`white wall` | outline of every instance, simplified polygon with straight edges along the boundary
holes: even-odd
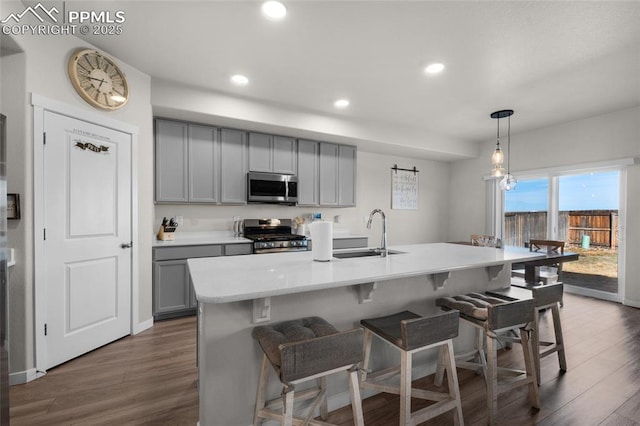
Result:
[[[267,217],[290,218],[314,212],[321,212],[324,218],[332,218],[336,215],[341,215],[341,222],[335,225],[335,232],[350,232],[369,236],[369,246],[379,246],[381,231],[379,218],[375,218],[371,231],[367,230],[362,218],[367,215],[375,208],[381,208],[387,216],[388,224],[388,242],[392,245],[443,241],[446,236],[447,213],[443,206],[447,205],[449,195],[448,180],[448,163],[426,160],[418,160],[395,156],[389,156],[359,151],[357,159],[357,206],[352,208],[320,208],[277,206],[262,204],[253,204],[245,206],[230,206],[156,205],[155,210],[154,230],[157,231],[163,217],[183,216],[185,223],[177,231],[216,230],[232,230],[233,216],[237,215],[243,218],[256,218]],[[414,166],[419,170],[419,210],[390,210],[391,192],[391,169],[395,163],[400,167],[410,168]]]
[[[33,276],[34,267],[33,250],[34,246],[33,213],[33,144],[32,123],[33,113],[29,97],[33,93],[42,96],[137,126],[139,130],[137,149],[138,165],[138,198],[140,225],[138,252],[140,261],[139,278],[140,291],[139,300],[139,323],[151,319],[151,243],[153,235],[147,218],[153,217],[153,144],[152,115],[150,101],[150,77],[119,61],[130,82],[131,99],[123,109],[115,112],[100,112],[87,104],[76,94],[67,75],[67,61],[72,52],[81,47],[92,47],[85,42],[72,36],[14,36],[15,41],[24,53],[2,57],[1,64],[2,100],[0,104],[1,110],[8,118],[8,191],[20,193],[22,208],[22,220],[10,224],[8,232],[8,245],[16,248],[17,265],[12,268],[10,279],[10,373],[26,372],[34,367],[33,302],[34,285]],[[25,10],[22,2],[3,2],[3,14]]]
[[[565,166],[631,157],[640,157],[640,106],[524,133],[517,133],[517,112],[512,119],[511,156],[511,169],[516,178],[519,171]],[[485,183],[482,177],[489,174],[491,153],[495,147],[495,141],[488,141],[483,145],[482,154],[477,159],[454,162],[452,166],[451,195],[449,202],[450,217],[448,239],[466,239],[470,234],[484,232],[485,222]],[[627,220],[625,237],[627,242],[626,263],[626,291],[623,302],[640,308],[640,265],[637,261],[640,257],[640,164],[628,168],[627,181]]]

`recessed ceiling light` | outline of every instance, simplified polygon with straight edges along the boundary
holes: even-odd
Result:
[[[349,100],[345,99],[339,99],[334,102],[334,106],[337,108],[344,108],[348,107],[350,103]]]
[[[445,66],[441,63],[432,63],[425,67],[424,72],[430,74],[435,74],[439,73],[444,70]]]
[[[237,74],[238,75],[233,75],[231,78],[232,83],[239,86],[245,86],[249,83],[249,79],[246,76]]]
[[[268,1],[262,4],[262,11],[268,18],[275,19],[282,19],[286,15],[287,11],[285,6],[281,2],[277,1]]]

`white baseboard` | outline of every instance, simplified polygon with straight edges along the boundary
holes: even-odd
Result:
[[[635,307],[636,308],[640,308],[640,301],[630,300],[632,299],[625,298],[622,303],[627,306]]]
[[[45,373],[39,375],[36,369],[34,368],[24,371],[22,371],[9,374],[9,386],[17,385],[20,384],[24,384],[34,380]]]
[[[146,330],[152,327],[154,322],[153,318],[151,318],[147,320],[137,324],[134,328],[133,333],[134,335]]]
[[[582,287],[569,285],[565,283],[564,286],[564,291],[568,293],[576,294],[584,296],[591,297],[603,300],[611,301],[620,303],[621,301],[620,295],[617,293],[613,293],[595,290],[584,288]]]

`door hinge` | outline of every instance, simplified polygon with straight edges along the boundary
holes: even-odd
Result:
[[[46,145],[46,132],[43,132],[43,144]]]
[[[45,322],[44,327],[44,335],[47,336],[47,325]]]
[[[43,231],[43,239],[46,240],[46,228],[44,228]]]

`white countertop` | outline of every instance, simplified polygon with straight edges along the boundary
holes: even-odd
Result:
[[[342,259],[333,258],[330,262],[316,262],[312,260],[312,252],[273,253],[250,256],[234,256],[188,259],[189,268],[196,296],[199,302],[217,304],[325,289],[409,277],[490,266],[545,257],[543,253],[533,253],[524,248],[508,247],[500,249],[445,243],[433,243],[390,247],[407,253],[391,255],[385,258],[369,257]]]
[[[171,241],[161,241],[154,237],[153,247],[166,247],[177,246],[196,245],[219,244],[252,243],[252,241],[243,237],[235,237],[233,231],[181,231],[177,230],[175,234],[175,239]]]
[[[181,231],[177,230],[175,234],[175,240],[171,241],[161,241],[154,237],[153,247],[166,247],[179,246],[196,245],[219,244],[253,243],[252,241],[243,237],[235,237],[232,231]],[[336,239],[361,238],[368,238],[364,235],[339,232],[341,233],[334,233],[333,238]],[[309,236],[306,237],[311,240]]]

